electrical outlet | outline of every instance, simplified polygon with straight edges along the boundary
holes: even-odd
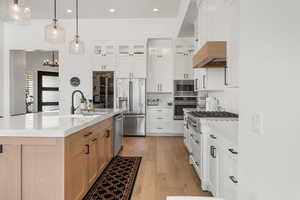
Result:
[[[263,113],[259,112],[255,113],[254,113],[252,117],[252,131],[257,134],[262,135],[263,133]]]

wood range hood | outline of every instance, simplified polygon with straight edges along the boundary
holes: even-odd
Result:
[[[208,41],[193,57],[193,68],[226,68],[226,54],[227,56],[226,47],[226,41]]]

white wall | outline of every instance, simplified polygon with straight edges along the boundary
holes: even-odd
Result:
[[[67,42],[62,45],[49,45],[44,40],[44,26],[50,22],[50,20],[33,20],[29,26],[20,26],[9,24],[5,24],[5,35],[6,33],[4,54],[5,74],[9,74],[9,68],[8,51],[11,49],[19,49],[34,50],[38,49],[49,50],[59,50],[60,56],[61,66],[59,70],[61,79],[60,92],[61,92],[60,107],[63,114],[69,112],[71,100],[71,93],[73,89],[69,84],[70,77],[77,76],[81,78],[81,86],[79,87],[90,99],[92,95],[92,72],[90,62],[91,43],[96,40],[142,40],[146,42],[146,38],[169,38],[173,36],[175,29],[176,19],[126,19],[104,20],[88,19],[90,20],[80,20],[79,27],[81,37],[86,43],[87,54],[83,56],[73,56],[68,53],[68,42],[73,39],[75,26],[74,20],[65,20],[60,22],[65,28],[67,32]],[[9,80],[5,80],[5,94],[9,94]],[[5,104],[9,104],[9,97],[5,97]],[[6,115],[10,114],[8,109],[5,110]]]
[[[240,23],[241,27],[240,64],[241,68],[240,73],[240,112],[239,165],[239,200],[281,200],[300,199],[300,158],[299,154],[300,150],[300,125],[299,120],[300,108],[299,104],[300,100],[300,68],[299,64],[300,46],[300,28],[299,24],[300,14],[299,10],[300,2],[295,0],[284,2],[280,0],[241,0],[241,16]],[[261,112],[263,115],[263,134],[260,135],[252,131],[251,118],[255,112]]]
[[[4,42],[4,34],[3,29],[4,31],[3,22],[0,18],[0,116],[3,116],[3,109],[4,104],[3,99],[4,87],[4,77],[3,68],[4,68],[3,64],[3,60]]]

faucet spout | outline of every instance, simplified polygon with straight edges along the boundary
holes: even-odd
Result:
[[[81,95],[82,100],[86,101],[86,99],[82,91],[78,90],[76,90],[72,92],[72,103],[71,110],[71,114],[75,114],[76,109],[74,105],[74,97],[76,93],[80,93]]]

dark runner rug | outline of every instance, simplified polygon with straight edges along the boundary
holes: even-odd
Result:
[[[91,188],[83,200],[130,200],[131,196],[139,169],[142,157],[125,157],[117,156],[109,164],[95,183]]]

